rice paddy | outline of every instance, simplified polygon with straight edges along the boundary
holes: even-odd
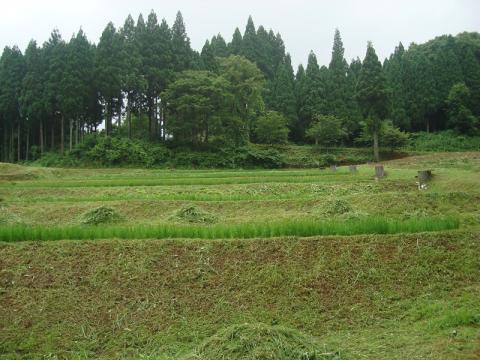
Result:
[[[215,171],[211,170],[75,169],[43,169],[0,164],[0,359],[28,358],[123,359],[214,359],[218,353],[256,357],[267,352],[280,358],[295,354],[317,359],[475,359],[480,350],[480,153],[434,154],[386,162],[387,177],[375,180],[373,165],[360,165],[357,174],[350,174],[347,167],[339,167],[337,171],[313,169]],[[425,190],[417,188],[417,170],[432,169],[434,177]]]

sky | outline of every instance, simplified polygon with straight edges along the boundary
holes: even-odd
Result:
[[[119,28],[129,13],[136,19],[141,12],[146,17],[153,8],[159,18],[164,18],[172,26],[177,10],[181,11],[194,49],[200,50],[207,39],[219,32],[229,42],[236,26],[243,32],[249,15],[253,17],[256,26],[263,25],[267,30],[271,29],[281,34],[294,64],[305,63],[311,50],[317,54],[320,65],[327,65],[330,61],[334,32],[337,27],[342,35],[347,60],[357,57],[364,58],[367,41],[372,41],[377,53],[381,59],[389,56],[400,41],[406,46],[412,42],[421,43],[443,34],[455,34],[465,31],[480,31],[480,0],[474,0],[310,0],[244,0],[240,1],[214,0],[103,0],[83,0],[79,1],[55,0],[5,0],[0,3],[0,47],[18,45],[23,51],[32,38],[41,44],[47,40],[53,28],[58,28],[64,38],[68,39],[81,27],[92,42],[97,42],[107,23],[111,21]]]

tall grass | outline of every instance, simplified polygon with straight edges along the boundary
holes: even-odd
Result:
[[[391,219],[370,217],[363,219],[347,221],[316,221],[311,219],[266,223],[218,224],[208,226],[196,225],[184,225],[128,226],[73,226],[67,227],[33,226],[20,225],[4,226],[0,228],[0,241],[7,242],[31,241],[72,240],[88,240],[116,238],[121,239],[146,239],[189,238],[212,239],[249,238],[264,238],[286,236],[298,236],[303,237],[310,236],[335,235],[386,234],[426,232],[456,229],[460,226],[457,218],[429,218],[413,219],[399,222]]]

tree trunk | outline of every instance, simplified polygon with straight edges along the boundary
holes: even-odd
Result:
[[[1,158],[3,162],[7,162],[8,142],[8,132],[5,124],[5,128],[3,130],[3,135],[4,133],[3,140],[2,156]]]
[[[43,126],[43,120],[44,119],[40,120],[39,132],[40,148],[41,155],[43,155],[44,151],[44,143]]]
[[[61,146],[60,151],[62,155],[64,154],[65,144],[64,127],[64,117],[62,113],[61,116]]]
[[[429,133],[430,133],[430,122],[428,118],[426,121],[426,132]]]
[[[52,124],[51,131],[51,149],[49,150],[53,151],[55,146],[55,141],[54,143],[55,135],[55,129],[54,124]]]
[[[150,141],[152,138],[152,130],[153,112],[154,112],[153,105],[153,100],[151,99],[149,100],[148,121],[148,130]]]
[[[376,129],[373,134],[373,140],[374,158],[376,162],[379,162],[380,160],[379,149],[379,145],[378,132]]]
[[[14,125],[12,125],[11,130],[10,146],[9,161],[13,163],[15,161],[14,158],[15,157],[14,150]]]
[[[27,128],[26,140],[25,155],[25,160],[27,161],[29,160],[29,156],[30,138],[30,130],[31,129]]]
[[[127,122],[128,132],[128,136],[131,140],[132,135],[131,120],[131,102],[132,101],[128,100],[127,109]]]
[[[78,119],[75,122],[76,125],[75,130],[75,145],[78,145],[79,141],[80,123]]]
[[[20,162],[21,160],[21,129],[20,122],[18,123],[17,134],[17,162]]]
[[[118,128],[120,128],[122,124],[122,102],[120,98],[119,97],[117,112],[118,110],[118,119],[117,124]]]
[[[73,121],[71,118],[69,121],[69,151],[72,151],[73,145]]]

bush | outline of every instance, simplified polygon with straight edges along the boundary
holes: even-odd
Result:
[[[113,223],[117,222],[121,220],[121,216],[113,209],[105,206],[102,206],[95,209],[89,211],[83,214],[82,224],[89,225],[96,225]]]
[[[122,138],[101,136],[97,136],[95,145],[85,152],[80,152],[80,156],[84,155],[86,159],[105,165],[141,165],[146,167],[150,167],[164,163],[168,157],[168,150],[163,146],[149,143],[139,140],[134,140],[126,138]]]
[[[321,154],[319,158],[319,167],[321,168],[326,167],[337,164],[337,159],[335,155],[331,154]]]
[[[408,150],[415,151],[443,151],[447,152],[462,151],[478,151],[480,148],[480,136],[470,136],[460,135],[451,130],[434,133],[421,132],[412,134],[411,138],[407,147]]]

